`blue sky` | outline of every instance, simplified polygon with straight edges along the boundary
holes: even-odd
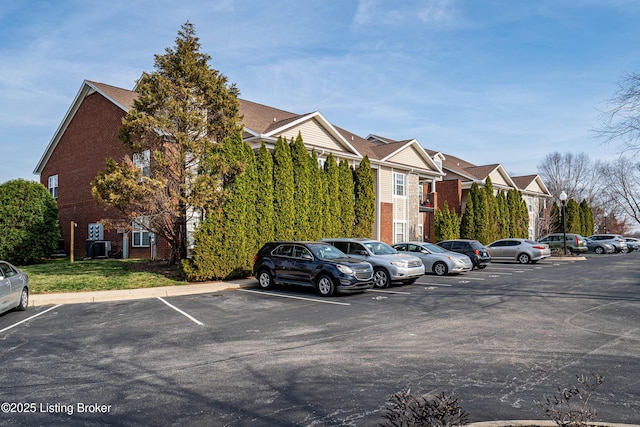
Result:
[[[537,166],[548,152],[585,152],[592,158],[613,158],[616,148],[602,145],[592,131],[624,73],[640,72],[640,2],[633,0],[351,0],[194,1],[138,0],[99,2],[90,0],[42,1],[0,0],[0,183],[16,178],[38,179],[32,172],[85,78],[131,89],[143,71],[153,71],[153,56],[172,46],[181,24],[188,20],[194,24],[204,52],[212,56],[211,64],[239,87],[242,98],[298,113],[320,111],[330,122],[363,136],[375,134],[399,140],[416,138],[424,147],[454,155],[478,165],[500,163],[513,175],[537,173]]]

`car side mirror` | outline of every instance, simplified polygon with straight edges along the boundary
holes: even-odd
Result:
[[[430,252],[425,249],[424,249],[420,251],[421,253],[426,254],[430,254]]]
[[[356,252],[358,255],[367,256],[369,255],[367,251],[365,250],[359,250]]]

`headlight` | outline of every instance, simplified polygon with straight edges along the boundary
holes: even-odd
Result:
[[[354,275],[354,270],[349,267],[339,264],[335,266],[338,270],[344,274],[349,275]]]
[[[406,261],[393,261],[389,263],[392,265],[401,268],[408,268],[408,262]]]

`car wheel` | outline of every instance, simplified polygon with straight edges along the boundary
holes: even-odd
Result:
[[[518,262],[521,264],[527,264],[530,262],[530,258],[528,254],[523,253],[523,254],[518,255]]]
[[[21,293],[19,305],[15,309],[19,311],[24,311],[27,309],[29,300],[29,293],[27,288],[23,288],[22,292]]]
[[[273,287],[273,279],[272,275],[270,271],[266,269],[264,269],[259,272],[258,277],[258,281],[260,288],[265,289],[269,289]]]
[[[335,286],[332,279],[326,275],[321,275],[317,281],[317,290],[320,295],[326,297],[332,296],[335,291]]]
[[[448,272],[448,268],[446,264],[442,262],[437,262],[433,265],[432,272],[438,276],[443,276],[447,274]]]
[[[385,269],[381,268],[378,268],[374,270],[374,286],[380,288],[385,288],[389,287],[390,283],[390,277],[388,273]]]
[[[600,247],[596,247],[594,250],[594,253],[599,254],[603,254],[604,252],[604,248]]]

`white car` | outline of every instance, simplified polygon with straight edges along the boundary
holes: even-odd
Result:
[[[0,314],[15,308],[23,312],[28,307],[29,295],[29,289],[28,276],[13,265],[5,261],[0,261]]]
[[[402,253],[406,253],[417,257],[421,259],[425,268],[425,272],[430,271],[439,276],[450,274],[456,274],[472,270],[473,265],[469,257],[463,254],[446,250],[439,246],[430,243],[422,242],[405,242],[393,245],[393,248]]]

